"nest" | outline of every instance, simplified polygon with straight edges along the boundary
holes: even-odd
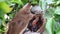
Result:
[[[28,26],[27,27],[28,29],[24,31],[24,33],[31,32],[36,32],[37,34],[37,32],[42,34],[44,30],[45,22],[44,23],[44,18],[42,18],[42,16],[35,17],[38,15],[35,15],[29,22]],[[32,24],[35,19],[36,24],[35,22],[35,24],[37,25],[33,26],[33,24]]]

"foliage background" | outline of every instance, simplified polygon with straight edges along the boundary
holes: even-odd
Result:
[[[19,10],[19,9],[25,5],[26,3],[31,2],[32,5],[37,5],[38,4],[44,12],[44,18],[48,19],[47,20],[45,27],[47,34],[60,34],[60,0],[0,0],[0,34],[4,34],[6,32],[7,28],[7,26],[9,22],[13,17]]]

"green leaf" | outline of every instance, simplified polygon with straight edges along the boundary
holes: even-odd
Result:
[[[5,13],[9,13],[11,10],[11,8],[4,2],[0,2],[0,12]]]
[[[55,15],[55,20],[59,22],[60,22],[60,15],[55,14],[54,17]]]
[[[36,1],[32,1],[31,4],[38,4],[38,2]]]
[[[12,4],[13,3],[9,0],[5,0],[6,4],[8,4],[10,7]]]
[[[23,4],[21,0],[12,0],[10,1],[18,4],[21,5]]]
[[[54,21],[53,17],[48,19],[47,18],[46,28],[47,34],[53,34],[53,33]]]
[[[2,23],[4,22],[2,21],[4,20],[0,19],[0,33],[3,33],[4,31],[4,27]]]
[[[4,1],[5,0],[0,0],[0,2]]]
[[[60,7],[57,7],[55,10],[55,14],[56,14],[60,15]]]
[[[52,0],[46,0],[47,4],[49,4],[53,3]]]
[[[39,0],[39,4],[42,9],[42,1]]]
[[[48,7],[48,10],[51,16],[54,16],[54,8],[50,7],[49,9]]]
[[[26,0],[22,0],[23,4],[25,4],[29,1]]]
[[[58,26],[56,34],[60,34],[60,26]]]
[[[46,10],[46,5],[47,5],[45,0],[41,0],[39,1],[40,5],[42,5],[41,7],[42,7],[42,9],[44,11]],[[40,3],[40,2],[42,2]],[[41,4],[42,3],[42,4]]]
[[[0,18],[0,26],[1,28],[2,21]]]
[[[47,9],[44,15],[46,18],[50,18],[50,17],[54,16],[54,11],[55,9],[51,7]]]
[[[60,4],[60,0],[58,0],[56,3],[56,5]]]

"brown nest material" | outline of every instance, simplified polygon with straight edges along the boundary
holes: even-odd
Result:
[[[44,19],[40,13],[39,15],[35,15],[34,17],[33,14],[31,14],[30,9],[31,8],[31,5],[28,3],[23,8],[20,9],[20,11],[15,15],[15,17],[10,21],[10,24],[9,24],[9,29],[8,29],[7,34],[22,34],[25,30],[27,28],[27,25],[28,25],[29,30],[33,31],[33,32],[42,32],[44,28],[44,24],[45,24]],[[35,20],[37,21],[35,23],[36,23],[36,26],[35,29],[32,27],[32,23]],[[37,20],[36,19],[37,19]]]
[[[28,27],[29,30],[35,32],[42,32],[44,29],[44,24],[45,26],[44,20],[41,15],[37,16],[36,14],[29,22]],[[38,17],[35,17],[36,16]],[[33,24],[33,22],[34,22],[34,23]],[[35,25],[34,26],[34,24],[35,24]]]

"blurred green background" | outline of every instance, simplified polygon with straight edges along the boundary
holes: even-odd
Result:
[[[33,5],[37,5],[38,4],[44,12],[44,18],[48,19],[47,20],[45,27],[47,34],[60,34],[60,0],[0,0],[0,34],[4,34],[7,30],[9,23],[9,22],[19,10],[21,8],[27,3],[29,2]]]

